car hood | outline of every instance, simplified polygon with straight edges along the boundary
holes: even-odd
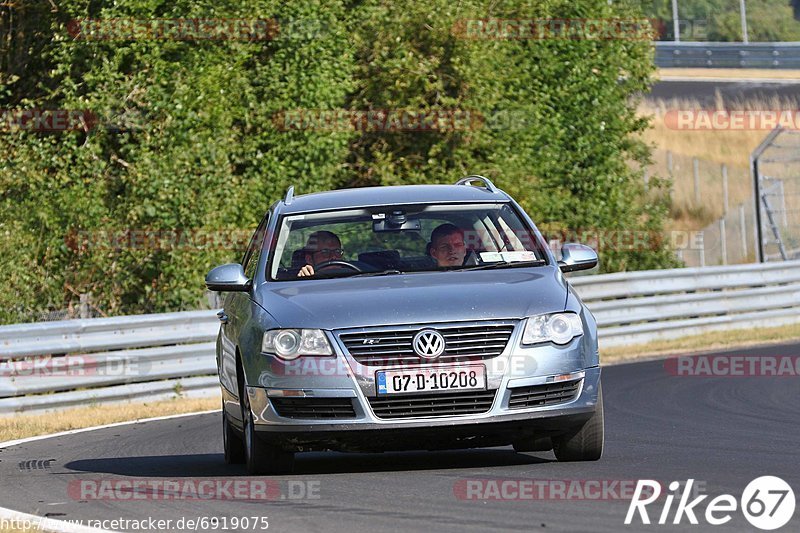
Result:
[[[519,318],[537,314],[564,311],[567,295],[567,285],[556,266],[535,267],[477,271],[436,272],[370,277],[360,277],[263,283],[256,294],[256,300],[271,314],[281,327],[331,329],[374,326],[392,324],[409,324],[469,320]]]

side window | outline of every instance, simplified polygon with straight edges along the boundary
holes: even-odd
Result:
[[[255,275],[261,253],[267,225],[269,217],[268,213],[259,225],[250,241],[249,245],[242,262],[245,274],[248,278],[253,279]]]

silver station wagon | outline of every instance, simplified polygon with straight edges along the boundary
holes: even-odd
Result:
[[[291,472],[296,452],[319,450],[362,451],[449,449],[512,445],[517,452],[553,450],[558,461],[595,461],[602,455],[604,426],[596,323],[562,273],[595,267],[599,258],[590,247],[565,243],[558,261],[530,218],[512,198],[481,176],[469,176],[452,185],[421,185],[349,189],[295,196],[292,189],[269,209],[254,234],[241,262],[217,267],[205,277],[208,289],[225,293],[217,346],[217,361],[222,392],[225,459],[229,464],[246,463],[249,474]]]

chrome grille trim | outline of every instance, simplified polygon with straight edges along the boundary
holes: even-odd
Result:
[[[371,408],[376,417],[383,419],[395,419],[429,417],[453,416],[485,413],[492,407],[497,390],[478,390],[443,393],[432,393],[408,395],[391,395],[367,398]]]
[[[451,323],[437,323],[352,329],[335,331],[335,335],[349,354],[362,365],[379,366],[402,364],[457,362],[489,359],[499,355],[505,350],[519,320],[494,320],[486,321]],[[424,360],[413,351],[412,340],[415,334],[425,329],[433,329],[442,334],[446,342],[445,352],[435,360]],[[377,344],[363,344],[364,340],[374,340]]]

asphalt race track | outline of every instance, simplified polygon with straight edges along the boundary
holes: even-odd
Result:
[[[737,108],[737,104],[752,100],[766,103],[768,106],[776,98],[782,101],[784,108],[787,104],[792,104],[795,110],[800,106],[800,79],[791,84],[789,79],[781,83],[777,83],[755,80],[746,81],[661,81],[654,84],[650,92],[644,96],[648,101],[661,100],[680,99],[696,101],[701,105],[713,107],[716,102],[716,94],[719,93],[726,106]]]
[[[243,467],[229,468],[223,464],[219,414],[203,415],[113,428],[43,440],[8,448],[0,452],[0,507],[61,519],[179,518],[267,516],[271,531],[532,531],[733,531],[754,530],[737,508],[728,524],[711,527],[700,517],[700,525],[671,526],[678,497],[666,526],[623,525],[630,499],[611,496],[606,499],[572,497],[567,499],[507,501],[457,498],[468,480],[628,481],[649,478],[661,481],[665,487],[673,480],[695,479],[709,497],[696,508],[701,516],[710,498],[727,492],[738,500],[749,481],[763,475],[777,475],[800,491],[800,380],[796,377],[718,377],[676,376],[667,371],[663,359],[604,368],[603,379],[606,414],[606,451],[601,461],[592,463],[557,463],[551,452],[515,453],[510,447],[463,451],[372,454],[300,453],[294,475],[269,478],[246,478]],[[271,483],[269,501],[194,501],[153,498],[132,500],[80,499],[74,488],[82,480],[124,481],[130,477],[187,482],[198,478]],[[798,356],[800,344],[732,351],[727,353],[757,357]],[[649,507],[651,520],[657,521],[663,506],[663,498]],[[800,512],[782,530],[798,531]]]

